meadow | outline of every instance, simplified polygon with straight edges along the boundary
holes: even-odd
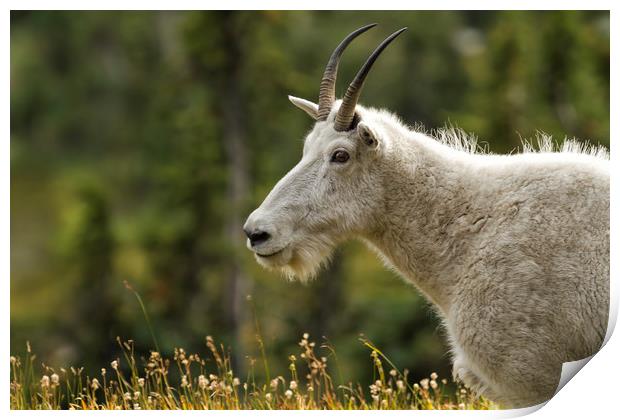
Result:
[[[328,409],[343,410],[390,409],[439,410],[498,409],[498,405],[472,393],[461,384],[451,383],[434,372],[417,382],[411,381],[408,370],[401,370],[367,338],[360,334],[359,341],[369,352],[369,360],[372,365],[372,383],[364,385],[344,380],[336,352],[327,340],[319,345],[305,332],[298,343],[297,353],[288,355],[288,373],[272,374],[258,318],[254,317],[255,341],[260,358],[247,357],[247,375],[242,378],[236,375],[229,348],[217,343],[212,336],[205,336],[205,354],[189,352],[182,348],[174,348],[169,358],[162,353],[142,297],[126,282],[126,289],[133,293],[140,307],[154,347],[147,356],[136,354],[134,341],[117,339],[120,356],[94,374],[81,367],[55,368],[40,362],[27,341],[25,355],[10,357],[11,382],[10,409],[58,410],[63,409],[75,410],[206,409],[227,410],[250,409]],[[253,307],[252,299],[248,297],[249,304]]]
[[[58,369],[39,363],[29,344],[23,357],[11,356],[10,409],[82,410],[199,409],[234,410],[241,409],[258,409],[403,410],[435,410],[498,409],[497,405],[481,397],[477,397],[461,385],[452,383],[434,373],[416,382],[411,380],[407,370],[401,371],[390,360],[366,338],[360,336],[360,343],[368,349],[373,371],[373,383],[366,384],[346,382],[337,374],[335,380],[333,366],[338,373],[338,359],[336,353],[327,343],[318,346],[306,332],[299,342],[299,353],[289,355],[289,370],[284,374],[271,374],[260,336],[256,340],[263,356],[262,360],[249,359],[250,368],[246,377],[239,378],[232,367],[229,352],[209,335],[205,338],[206,354],[188,353],[184,348],[175,348],[170,358],[157,351],[151,351],[147,357],[135,355],[133,340],[118,341],[122,355],[96,374],[74,367]],[[255,380],[255,369],[262,369],[266,380],[260,383]]]

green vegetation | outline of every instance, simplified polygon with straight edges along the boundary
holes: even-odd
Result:
[[[374,21],[380,25],[354,41],[343,57],[337,89],[339,97],[370,52],[391,32],[406,25],[409,29],[378,61],[367,81],[361,104],[391,109],[406,121],[432,128],[451,123],[477,135],[492,152],[509,152],[520,148],[520,137],[531,138],[541,129],[560,141],[567,135],[609,147],[609,13],[560,11],[468,12],[434,11],[358,12],[354,11],[82,12],[11,12],[11,354],[19,354],[28,340],[39,355],[33,372],[26,369],[30,354],[21,358],[17,388],[11,400],[16,407],[43,405],[40,376],[53,374],[38,366],[80,366],[90,393],[94,373],[118,356],[115,337],[132,337],[135,355],[149,355],[154,334],[161,349],[202,349],[204,335],[211,334],[223,343],[233,371],[252,390],[261,392],[248,400],[239,387],[239,404],[264,407],[271,377],[264,368],[252,367],[246,359],[270,360],[270,372],[287,372],[289,354],[298,354],[294,338],[304,331],[337,351],[339,372],[335,384],[373,384],[377,373],[368,367],[368,350],[357,341],[361,332],[415,380],[435,371],[442,379],[451,375],[448,350],[436,316],[415,289],[389,270],[360,243],[345,243],[315,281],[307,285],[290,282],[259,267],[247,249],[241,227],[245,218],[301,156],[301,140],[313,122],[287,101],[288,94],[315,100],[324,66],[335,45],[353,29]],[[109,404],[125,385],[108,367],[108,377],[96,394],[98,404]],[[56,371],[62,381],[63,407],[79,403],[74,373]],[[153,326],[146,329],[133,295],[124,288],[125,280],[140,292]],[[145,366],[138,357],[135,372],[122,362],[131,393]],[[327,404],[316,394],[313,401],[301,381],[305,404]],[[254,319],[261,319],[262,346],[256,347]],[[334,401],[345,405],[344,394],[334,384]],[[164,404],[179,402],[183,389],[172,385],[174,398]],[[171,368],[169,381],[180,384],[181,377]],[[195,388],[200,364],[196,362],[191,384]],[[287,404],[280,387],[276,406]],[[153,387],[166,398],[169,391]]]
[[[10,404],[12,409],[58,409],[65,408],[81,410],[122,409],[233,409],[404,409],[435,410],[496,409],[500,407],[487,400],[476,397],[466,389],[461,387],[451,394],[447,379],[441,379],[434,373],[416,383],[410,383],[407,371],[401,372],[377,349],[366,339],[361,340],[371,350],[370,355],[373,366],[373,382],[365,389],[359,384],[340,384],[332,378],[328,364],[339,362],[333,349],[325,343],[319,350],[306,332],[299,342],[299,354],[290,354],[288,375],[270,377],[267,360],[263,360],[267,381],[258,384],[253,371],[261,366],[251,359],[247,377],[240,379],[232,368],[230,356],[222,346],[218,347],[210,336],[206,337],[207,357],[188,353],[182,348],[174,349],[173,360],[163,358],[158,351],[151,351],[149,358],[136,359],[133,341],[120,342],[124,358],[112,360],[109,368],[102,368],[99,375],[86,375],[83,368],[55,369],[44,365],[42,369],[34,369],[36,358],[28,347],[24,360],[11,356],[11,397]],[[176,371],[180,380],[174,384],[171,379],[170,370]]]

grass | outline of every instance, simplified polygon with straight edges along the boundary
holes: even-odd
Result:
[[[248,409],[395,409],[434,410],[495,409],[500,408],[491,401],[476,396],[459,384],[450,387],[447,379],[441,379],[434,373],[418,382],[410,382],[407,370],[401,372],[380,349],[363,336],[359,340],[369,351],[373,367],[374,381],[364,387],[360,384],[334,382],[327,363],[338,363],[335,350],[327,343],[318,347],[305,333],[299,342],[299,353],[289,355],[289,372],[272,378],[256,315],[256,336],[263,363],[262,382],[255,377],[256,360],[252,358],[247,376],[241,379],[235,375],[230,355],[220,343],[219,347],[210,336],[205,337],[206,355],[188,354],[183,348],[175,348],[170,359],[162,355],[144,304],[139,294],[125,281],[125,287],[135,295],[149,329],[155,349],[146,357],[136,358],[133,341],[117,340],[124,358],[111,361],[110,367],[101,369],[98,375],[84,373],[84,368],[56,369],[44,364],[37,365],[31,346],[27,343],[24,357],[10,356],[10,409],[63,409],[88,410],[123,409],[216,409],[225,410]],[[251,297],[247,297],[253,310]],[[456,392],[446,391],[456,388]]]
[[[334,382],[328,364],[337,361],[334,351],[327,344],[318,348],[305,333],[299,343],[299,353],[289,356],[289,369],[286,374],[270,378],[266,358],[263,366],[266,379],[259,384],[255,379],[253,362],[246,378],[238,378],[232,368],[229,354],[210,337],[206,338],[206,355],[189,354],[181,348],[175,349],[170,358],[165,358],[157,351],[152,351],[148,357],[136,359],[133,341],[119,341],[124,358],[112,361],[108,368],[104,368],[96,375],[86,374],[81,368],[59,369],[35,364],[36,358],[28,344],[24,358],[11,356],[10,409],[67,409],[88,410],[117,409],[383,409],[445,410],[466,409],[495,409],[500,407],[489,401],[475,396],[457,383],[456,392],[447,392],[449,381],[434,374],[417,382],[410,382],[407,371],[402,372],[394,366],[386,356],[369,341],[362,337],[361,342],[368,348],[374,368],[374,382],[366,385]]]

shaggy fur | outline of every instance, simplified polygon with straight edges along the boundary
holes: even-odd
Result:
[[[304,279],[312,276],[339,242],[352,236],[364,241],[432,303],[443,320],[452,351],[454,376],[476,391],[509,407],[526,407],[551,399],[559,381],[563,362],[585,358],[599,350],[606,332],[609,304],[609,162],[606,150],[568,141],[555,153],[549,136],[538,135],[539,152],[526,142],[523,153],[497,156],[482,152],[473,138],[451,127],[426,134],[418,128],[410,129],[386,111],[356,107],[360,121],[355,130],[340,133],[333,129],[334,116],[340,104],[336,102],[327,121],[317,122],[306,138],[302,160],[276,185],[260,207],[249,216],[245,229],[270,232],[269,241],[250,246],[263,266],[280,269],[289,276]],[[343,164],[331,161],[336,150],[345,150],[351,158]],[[308,101],[300,102],[290,99],[311,116],[315,105]]]

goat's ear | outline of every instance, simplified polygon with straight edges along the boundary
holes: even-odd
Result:
[[[363,122],[359,122],[357,126],[357,133],[359,138],[364,144],[373,149],[377,149],[380,144],[380,139],[378,133],[368,125]]]
[[[304,111],[314,119],[317,120],[318,116],[318,105],[310,101],[300,98],[289,95],[288,98],[294,105]]]

